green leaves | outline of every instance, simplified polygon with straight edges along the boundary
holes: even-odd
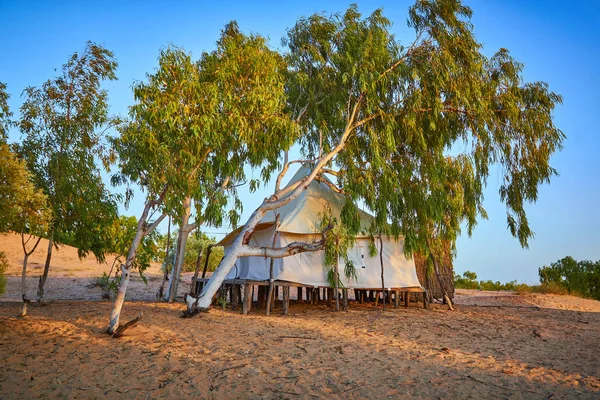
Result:
[[[117,212],[116,199],[104,186],[97,163],[102,161],[104,168],[108,168],[113,157],[104,134],[114,121],[108,114],[107,91],[101,88],[102,81],[115,79],[116,62],[111,52],[89,41],[82,53],[74,53],[63,67],[60,75],[45,82],[40,88],[28,87],[24,92],[25,101],[21,108],[21,118],[18,125],[24,137],[18,150],[32,173],[36,184],[47,196],[53,216],[49,229],[54,232],[54,241],[75,246],[80,249],[80,257],[92,250],[101,260],[103,256],[102,243],[96,239],[106,226],[112,222]]]
[[[22,160],[18,159],[16,154],[12,152],[7,144],[0,142],[0,232],[13,231],[19,233],[41,236],[45,235],[52,215],[47,203],[47,198],[41,190],[37,189],[33,183],[32,177],[25,164]]]
[[[532,235],[524,209],[524,203],[536,201],[539,186],[550,181],[556,170],[550,166],[550,157],[563,146],[564,134],[554,126],[552,112],[561,99],[542,82],[525,83],[522,74],[523,66],[512,58],[505,48],[489,59],[482,54],[470,21],[472,11],[456,0],[418,1],[409,11],[409,25],[415,29],[416,40],[405,47],[389,32],[390,23],[379,10],[364,18],[353,5],[345,13],[331,16],[316,15],[300,19],[287,35],[289,74],[287,91],[291,110],[302,110],[300,143],[304,152],[312,159],[319,154],[319,147],[326,153],[346,137],[343,150],[337,154],[333,162],[339,170],[338,184],[354,201],[362,201],[376,216],[371,232],[405,236],[406,252],[426,251],[442,246],[437,240],[454,242],[465,222],[469,234],[479,219],[487,216],[483,207],[483,191],[491,165],[499,164],[505,173],[499,196],[507,208],[507,223],[510,231],[525,247]],[[351,213],[343,219],[352,227]]]
[[[196,62],[182,49],[170,47],[160,52],[158,69],[147,76],[147,81],[138,83],[134,88],[136,104],[130,108],[131,120],[120,127],[121,137],[114,141],[120,158],[121,180],[125,177],[140,184],[147,191],[149,199],[154,199],[167,186],[167,195],[162,206],[164,212],[178,215],[184,199],[190,196],[194,201],[197,219],[211,225],[222,225],[226,217],[231,224],[236,224],[241,207],[234,185],[245,180],[244,166],[262,169],[262,176],[270,176],[276,167],[280,150],[289,148],[295,139],[294,125],[285,112],[285,62],[279,54],[269,49],[264,38],[257,35],[243,35],[236,24],[232,22],[225,27],[214,52],[206,53]],[[233,182],[222,187],[223,182]],[[233,208],[227,212],[227,206]]]

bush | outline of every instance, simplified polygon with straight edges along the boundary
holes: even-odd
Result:
[[[0,295],[3,295],[5,292],[7,283],[7,279],[5,275],[6,271],[8,268],[8,261],[4,252],[0,252]]]
[[[600,260],[595,262],[586,260],[579,262],[568,256],[553,263],[549,266],[544,266],[538,270],[542,285],[557,287],[560,287],[568,292],[568,294],[600,300]]]
[[[112,278],[105,272],[103,272],[102,276],[98,277],[92,279],[89,286],[92,287],[100,287],[102,290],[102,299],[110,299],[111,293],[116,295],[118,288],[120,277],[116,277]]]

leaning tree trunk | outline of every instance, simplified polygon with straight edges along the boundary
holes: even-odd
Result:
[[[53,231],[50,233],[48,245],[47,255],[43,272],[44,273],[40,276],[39,281],[37,295],[36,299],[37,303],[41,303],[43,299],[44,293],[44,286],[46,282],[48,275],[50,265],[52,256],[54,242],[53,241],[53,237],[54,233]]]
[[[142,214],[138,222],[136,234],[129,251],[125,264],[121,266],[122,274],[116,298],[110,318],[110,324],[107,332],[112,335],[118,327],[120,314],[125,298],[126,291],[127,289],[134,260],[139,246],[143,237],[151,233],[165,217],[164,213],[150,226],[146,228],[146,223],[148,218],[148,214],[152,206],[158,202],[152,201],[148,201],[145,206]]]
[[[335,274],[335,282],[334,286],[335,294],[335,310],[339,312],[339,254],[337,250],[336,251],[335,271],[334,276]],[[336,238],[336,249],[340,248],[339,247],[339,240],[340,239]]]
[[[224,257],[210,279],[204,287],[198,299],[189,296],[185,299],[188,304],[188,312],[194,312],[197,310],[207,310],[212,302],[212,298],[216,293],[227,275],[235,264],[242,251],[245,244],[244,241],[245,238],[250,238],[253,233],[256,226],[266,213],[266,210],[259,206],[250,217],[246,224],[240,233],[226,253]]]

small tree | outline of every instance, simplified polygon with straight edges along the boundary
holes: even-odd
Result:
[[[47,229],[51,214],[47,204],[47,198],[41,191],[35,188],[32,178],[23,161],[18,159],[15,153],[11,151],[6,143],[0,143],[0,204],[2,204],[2,212],[0,212],[0,232],[13,231],[20,234],[24,256],[23,261],[21,286],[23,305],[22,316],[26,316],[29,301],[26,296],[26,273],[29,256],[35,251],[43,235],[47,234]]]
[[[77,247],[81,258],[91,251],[102,261],[105,250],[102,241],[97,239],[116,216],[117,209],[114,196],[110,194],[103,183],[97,161],[101,160],[107,171],[113,158],[107,146],[106,132],[112,121],[108,114],[107,92],[101,88],[102,81],[115,79],[116,64],[112,52],[89,41],[82,53],[74,53],[62,68],[62,73],[57,77],[44,83],[40,88],[29,87],[24,90],[25,101],[21,108],[20,129],[24,136],[19,152],[25,160],[34,177],[36,185],[42,189],[48,198],[53,213],[48,234],[48,250],[43,273],[39,282],[37,301],[42,302],[54,245],[65,243]]]
[[[455,0],[419,1],[409,9],[409,25],[415,29],[416,39],[407,46],[400,42],[389,32],[390,23],[379,9],[364,19],[353,5],[342,15],[316,15],[300,19],[287,35],[289,73],[288,88],[290,117],[301,124],[299,143],[313,171],[305,178],[282,190],[279,185],[289,165],[286,155],[273,195],[265,200],[247,221],[198,299],[187,298],[189,310],[205,309],[239,256],[285,257],[303,251],[322,250],[325,239],[314,243],[293,243],[284,248],[255,248],[249,245],[257,224],[268,211],[275,210],[295,199],[313,180],[326,173],[336,175],[336,188],[347,195],[347,207],[355,208],[359,200],[376,215],[369,232],[373,237],[381,235],[404,236],[404,248],[409,254],[418,251],[430,257],[436,270],[443,242],[454,243],[464,222],[469,234],[479,218],[487,217],[482,205],[484,188],[491,165],[498,164],[504,173],[499,198],[506,204],[508,229],[525,247],[532,234],[525,212],[524,204],[537,200],[539,186],[550,181],[557,171],[550,166],[550,156],[562,146],[564,135],[553,123],[552,111],[562,100],[543,82],[525,83],[522,77],[522,66],[503,48],[490,58],[482,54],[470,21],[472,10]],[[340,221],[351,227],[346,218]]]
[[[136,233],[138,222],[136,217],[132,216],[122,216],[112,222],[114,223],[104,232],[106,252],[115,255],[108,274],[105,271],[102,277],[103,289],[102,298],[109,298],[111,291],[117,289],[120,278],[120,267],[115,270],[115,266],[125,261],[131,243]],[[158,251],[158,234],[155,230],[154,232],[143,238],[136,258],[133,264],[132,268],[138,271],[145,283],[147,280],[143,274],[157,255]],[[113,270],[115,271],[112,279]]]
[[[114,183],[130,181],[140,184],[146,193],[146,202],[123,271],[123,276],[111,316],[109,334],[117,329],[127,287],[130,269],[142,237],[152,232],[167,214],[173,215],[178,221],[182,235],[177,247],[180,254],[185,255],[187,235],[201,224],[220,226],[227,217],[231,225],[237,225],[241,202],[237,199],[234,183],[244,181],[245,175],[244,166],[262,167],[262,175],[268,177],[276,166],[279,149],[289,147],[293,141],[291,125],[283,112],[285,106],[283,69],[285,65],[281,56],[268,48],[263,37],[242,35],[235,23],[230,23],[224,29],[215,51],[203,54],[199,62],[193,62],[190,56],[182,50],[171,48],[161,51],[158,69],[147,77],[147,82],[137,84],[134,89],[136,104],[130,108],[131,121],[122,127],[121,134],[115,144],[119,153],[121,172]],[[173,276],[178,277],[184,257],[179,257]],[[151,223],[152,212],[157,212],[158,218]],[[195,213],[195,221],[191,223],[192,208]],[[228,198],[232,208],[226,213]]]

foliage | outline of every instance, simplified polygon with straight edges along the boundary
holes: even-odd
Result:
[[[107,145],[105,131],[113,121],[108,114],[107,91],[100,88],[103,81],[116,79],[115,72],[117,64],[111,52],[89,41],[83,53],[74,53],[63,66],[60,74],[56,78],[46,81],[40,88],[29,87],[24,90],[25,101],[21,108],[21,118],[18,125],[24,137],[19,149],[34,177],[36,185],[43,190],[48,199],[52,212],[49,237],[55,242],[69,244],[78,248],[80,258],[91,251],[102,261],[105,250],[102,241],[97,239],[116,216],[117,209],[114,196],[104,187],[96,160],[101,160],[106,170],[114,159]]]
[[[92,279],[90,283],[89,287],[97,287],[101,288],[102,292],[102,299],[109,299],[111,294],[116,294],[120,280],[120,277],[116,276],[112,278],[105,272],[103,272],[102,276]]]
[[[13,231],[18,233],[42,236],[46,234],[51,215],[47,202],[46,196],[34,186],[31,175],[23,161],[19,159],[15,153],[11,151],[8,145],[0,142],[0,202],[1,206],[0,219],[0,232]]]
[[[137,230],[138,221],[136,217],[132,216],[121,216],[112,223],[107,229],[104,236],[106,240],[105,246],[108,252],[114,254],[116,258],[115,261],[119,263],[124,263]],[[143,272],[149,267],[158,253],[160,244],[158,232],[155,231],[143,238],[137,252],[136,257],[132,264],[134,269],[137,269],[143,279]]]
[[[355,243],[355,234],[351,233],[347,227],[339,222],[337,218],[332,217],[331,213],[320,215],[321,223],[321,231],[329,229],[324,236],[325,241],[324,246],[324,266],[328,268],[327,277],[329,283],[331,287],[336,287],[336,274],[335,269],[341,259],[344,264],[344,276],[349,280],[357,280],[357,273],[354,264],[347,254],[350,249]],[[338,282],[337,286],[341,288],[344,286],[339,276],[338,270]]]
[[[283,73],[285,66],[281,56],[267,47],[265,39],[257,35],[243,35],[235,23],[230,23],[224,29],[215,51],[203,54],[197,63],[183,50],[171,47],[161,51],[158,68],[143,81],[134,86],[135,103],[130,109],[131,120],[121,127],[121,137],[114,141],[120,158],[120,173],[113,178],[114,183],[137,182],[147,193],[148,199],[156,199],[167,189],[160,210],[179,217],[184,199],[191,197],[194,201],[197,221],[211,225],[220,226],[226,218],[233,227],[237,224],[241,204],[233,187],[229,185],[227,193],[217,190],[224,181],[239,182],[245,179],[245,166],[262,167],[262,176],[268,177],[277,164],[278,150],[291,146],[293,130],[283,111],[285,106]],[[231,203],[233,209],[226,213],[227,194],[233,196]]]
[[[8,135],[8,131],[13,122],[11,121],[12,113],[9,108],[8,103],[9,96],[6,90],[6,84],[0,81],[0,144],[5,143],[7,139]]]
[[[455,0],[422,0],[409,9],[409,25],[415,29],[416,41],[406,46],[389,33],[390,23],[379,9],[363,19],[356,6],[352,6],[343,14],[328,16],[318,14],[298,20],[284,41],[288,48],[289,78],[288,82],[289,104],[294,114],[302,114],[300,145],[309,160],[322,154],[333,154],[332,164],[338,171],[337,184],[353,202],[361,201],[376,215],[370,234],[404,235],[406,252],[437,252],[444,241],[454,243],[464,222],[470,234],[479,217],[487,218],[482,206],[483,190],[491,167],[497,163],[502,171],[500,198],[507,206],[507,226],[524,247],[533,235],[525,213],[524,205],[537,199],[539,185],[548,181],[557,171],[549,165],[550,156],[562,146],[565,135],[553,125],[552,112],[562,97],[550,91],[544,82],[527,83],[522,78],[523,65],[514,60],[505,48],[489,58],[481,53],[481,46],[474,37],[470,9]],[[342,218],[342,222],[352,228],[351,221]]]
[[[553,263],[549,266],[545,266],[539,269],[540,282],[544,285],[554,284],[566,289],[569,294],[577,293],[581,296],[600,300],[600,260],[594,262],[586,260],[582,261],[578,261],[568,256]]]
[[[217,243],[214,237],[210,237],[204,233],[197,231],[190,235],[187,242],[184,259],[183,268],[183,272],[193,272],[195,269],[199,250],[202,249],[201,264],[200,264],[203,269],[206,258],[207,249],[209,245]],[[217,268],[224,253],[223,247],[217,246],[212,248],[210,259],[207,267],[207,271],[213,271]],[[176,247],[178,232],[176,231],[171,234],[171,247],[169,255],[168,265],[173,266],[176,253]],[[166,247],[166,235],[161,235],[158,241],[158,245],[161,250],[157,255],[157,260],[164,261],[165,257],[164,251]]]
[[[0,295],[3,295],[5,292],[7,283],[6,272],[8,268],[8,261],[5,253],[0,251]]]

